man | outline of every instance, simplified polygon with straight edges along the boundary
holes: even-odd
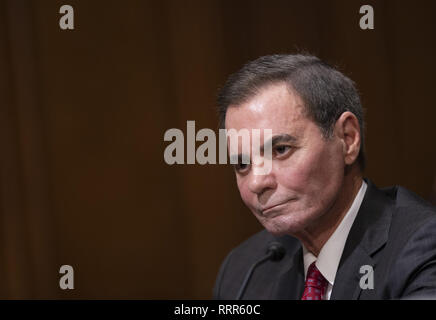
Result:
[[[301,55],[274,55],[262,57],[249,63],[231,77],[221,90],[218,100],[221,125],[227,129],[272,130],[272,170],[266,174],[255,174],[257,162],[239,163],[234,166],[238,188],[243,201],[265,228],[230,252],[221,266],[214,289],[215,299],[235,299],[251,266],[264,257],[271,241],[279,241],[287,252],[279,261],[268,260],[257,266],[242,293],[242,299],[379,299],[436,298],[436,209],[403,187],[396,187],[380,190],[369,180],[362,178],[365,164],[363,111],[358,94],[351,80],[316,57]]]

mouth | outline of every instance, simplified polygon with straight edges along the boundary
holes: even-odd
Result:
[[[264,216],[269,213],[279,210],[285,205],[289,202],[296,199],[292,199],[282,202],[281,203],[266,207],[260,210],[261,215]]]

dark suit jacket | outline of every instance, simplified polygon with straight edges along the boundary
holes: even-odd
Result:
[[[361,206],[348,236],[337,272],[330,299],[392,299],[415,298],[436,298],[436,209],[411,192],[402,187],[394,187],[381,190],[367,180],[368,187]],[[234,299],[250,266],[264,255],[270,241],[279,241],[286,247],[286,254],[281,261],[268,261],[260,265],[254,272],[244,294],[243,299],[300,299],[304,289],[304,278],[302,246],[298,240],[290,236],[275,237],[265,230],[256,234],[231,251],[221,266],[214,289],[214,299]],[[365,264],[373,267],[374,289],[361,289],[359,283],[362,276],[359,269]]]

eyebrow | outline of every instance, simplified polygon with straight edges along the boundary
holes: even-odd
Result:
[[[281,134],[279,135],[275,135],[262,146],[260,148],[262,153],[263,151],[264,153],[264,147],[270,143],[272,147],[278,144],[279,143],[287,142],[296,143],[298,139],[295,137],[288,134]]]
[[[265,148],[265,145],[268,145],[268,143],[271,143],[271,147],[272,147],[280,143],[287,142],[296,143],[298,139],[295,137],[288,134],[280,134],[274,136],[267,141],[264,145],[260,146],[261,153],[263,153]],[[234,155],[230,156],[230,163],[232,164],[239,163],[248,164],[251,162],[249,161],[245,161],[244,163],[243,159],[250,159],[250,156],[245,154],[236,154],[238,155]]]

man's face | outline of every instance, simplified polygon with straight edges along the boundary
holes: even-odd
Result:
[[[243,201],[267,230],[276,235],[286,234],[297,235],[305,230],[310,229],[335,203],[340,193],[344,177],[344,170],[343,145],[335,133],[331,139],[325,139],[317,125],[305,115],[302,101],[299,96],[293,93],[283,84],[276,84],[264,88],[256,95],[243,104],[229,107],[226,116],[226,129],[248,129],[251,133],[251,129],[272,129],[272,171],[265,175],[257,175],[252,173],[254,164],[246,165],[235,165],[237,184]],[[261,143],[265,143],[261,133]],[[251,150],[252,154],[256,151]]]

